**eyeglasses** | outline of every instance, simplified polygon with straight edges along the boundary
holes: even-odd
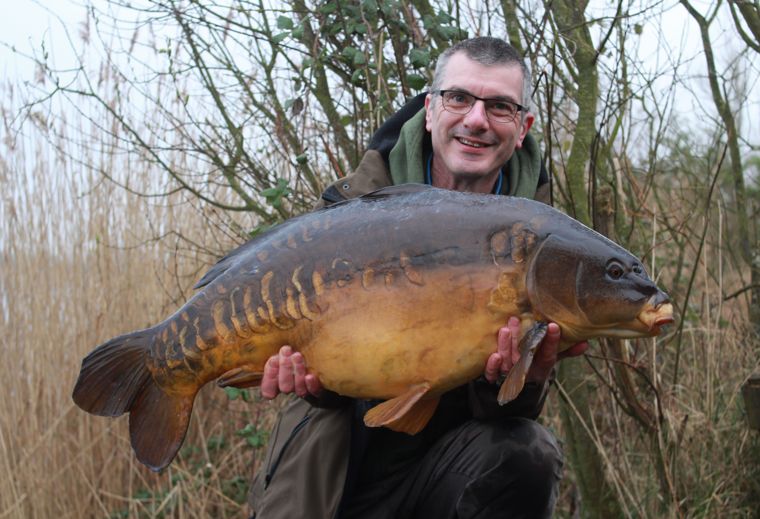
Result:
[[[449,112],[460,115],[468,114],[478,100],[483,101],[487,117],[490,121],[500,123],[508,123],[513,121],[519,112],[526,111],[526,108],[521,105],[507,100],[488,98],[481,98],[468,93],[455,90],[436,90],[431,93],[441,95],[443,109]]]

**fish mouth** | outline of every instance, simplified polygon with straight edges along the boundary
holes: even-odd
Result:
[[[667,301],[656,305],[650,300],[636,318],[647,328],[650,336],[655,336],[660,334],[662,327],[674,323],[673,310],[673,305]]]

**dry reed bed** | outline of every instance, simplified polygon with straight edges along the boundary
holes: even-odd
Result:
[[[202,214],[181,198],[160,201],[136,198],[102,179],[99,174],[28,139],[19,139],[14,148],[6,149],[0,165],[1,221],[0,318],[2,363],[0,415],[0,518],[99,517],[245,517],[242,500],[258,451],[249,444],[261,445],[275,406],[229,399],[217,388],[204,389],[197,404],[185,449],[168,470],[157,476],[138,464],[129,448],[126,419],[111,420],[87,415],[73,405],[70,395],[82,356],[97,344],[117,334],[152,324],[180,304],[210,257],[190,254],[171,237],[156,241],[151,238],[175,229],[199,242],[231,246],[229,238],[210,231]],[[743,330],[742,309],[734,300],[719,311],[727,322],[717,326],[716,310],[699,309],[704,326],[687,328],[681,353],[681,375],[676,385],[669,384],[674,352],[645,345],[633,354],[658,385],[664,419],[657,438],[679,438],[666,456],[671,483],[688,496],[689,517],[751,517],[757,512],[760,448],[757,434],[746,430],[737,391],[747,373],[758,368],[758,338]],[[601,359],[594,360],[601,375],[587,381],[599,388],[595,423],[587,424],[607,462],[608,474],[629,517],[678,517],[672,503],[664,502],[653,467],[653,443],[616,403],[604,384],[612,379]],[[558,516],[570,516],[575,508],[572,471],[567,469]],[[543,419],[562,435],[555,391]],[[149,186],[155,177],[148,171],[132,175],[131,181]],[[700,291],[716,290],[705,275]],[[654,403],[653,393],[641,391],[649,406]],[[105,165],[115,170],[121,167],[108,157]],[[258,428],[237,434],[249,422]]]
[[[257,405],[231,401],[219,390],[204,391],[198,401],[189,436],[179,461],[161,475],[155,475],[136,462],[129,445],[126,419],[95,418],[77,409],[70,397],[82,357],[94,346],[115,335],[153,324],[173,308],[193,283],[206,258],[191,257],[166,244],[171,240],[153,241],[158,225],[197,234],[204,231],[193,208],[177,199],[157,203],[131,197],[90,170],[53,155],[49,148],[21,138],[0,164],[0,191],[3,195],[0,240],[3,267],[0,271],[0,347],[3,369],[0,386],[0,510],[1,518],[98,517],[162,517],[244,517],[241,504],[255,457],[253,449],[235,432],[260,415]],[[137,180],[149,185],[149,174]]]

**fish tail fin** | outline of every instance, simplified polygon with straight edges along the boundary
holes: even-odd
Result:
[[[115,417],[129,411],[134,401],[148,383],[152,383],[152,378],[146,364],[149,349],[155,338],[155,330],[146,329],[114,338],[96,348],[83,359],[79,375],[73,391],[73,400],[80,408],[95,415]]]
[[[186,395],[171,395],[164,393],[158,385],[152,381],[140,394],[131,409],[129,423],[131,444],[139,461],[154,471],[158,471],[169,465],[176,455],[184,440],[188,427],[194,401],[197,391]]]
[[[99,346],[83,359],[81,368],[72,396],[75,403],[84,410],[95,415],[114,417],[130,412],[130,436],[132,445],[138,459],[156,472],[169,464],[176,454],[185,437],[196,392],[188,395],[174,395],[165,393],[154,381],[146,362],[156,335],[156,327],[116,337]]]

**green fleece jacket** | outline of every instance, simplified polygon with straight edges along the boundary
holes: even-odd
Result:
[[[398,134],[381,128],[378,132],[386,134],[380,143],[367,151],[353,173],[332,183],[324,192],[317,208],[323,207],[342,200],[353,198],[384,187],[406,183],[425,183],[426,151],[429,146],[430,136],[425,127],[425,110],[423,107],[401,125]],[[521,148],[517,149],[504,166],[505,180],[500,194],[534,199],[551,205],[550,185],[547,179],[541,177],[541,156],[538,144],[532,134],[527,134]]]
[[[425,183],[425,158],[423,154],[423,142],[428,134],[425,125],[426,112],[423,108],[412,118],[403,125],[397,143],[392,149],[389,156],[389,169],[394,184],[413,183]],[[512,157],[505,166],[506,181],[501,194],[529,198],[534,198],[538,186],[540,171],[540,153],[537,142],[529,133],[524,140],[522,148],[516,150]]]

